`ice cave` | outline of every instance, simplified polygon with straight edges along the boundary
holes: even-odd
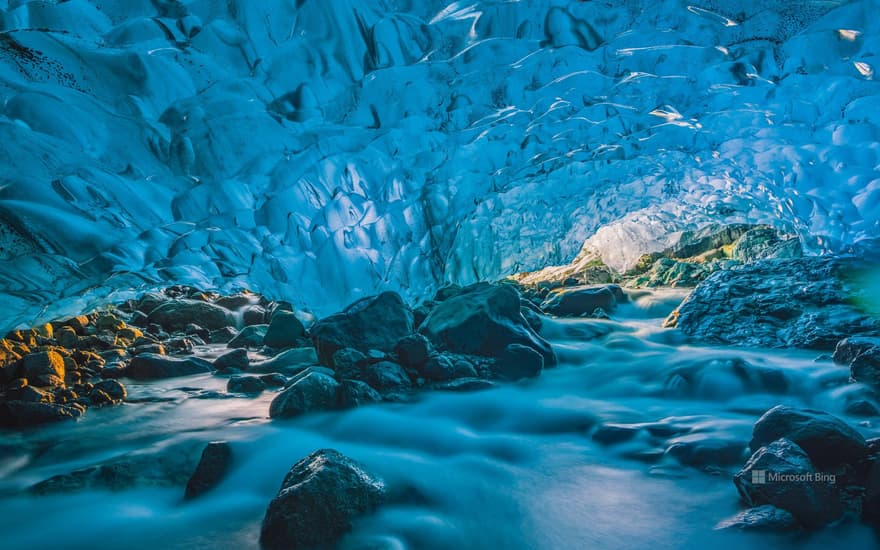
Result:
[[[0,336],[0,541],[2,549],[531,549],[880,548],[880,0],[0,0]]]

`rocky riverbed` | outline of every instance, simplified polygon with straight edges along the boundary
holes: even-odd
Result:
[[[824,547],[830,540],[869,545],[880,511],[880,435],[876,392],[880,378],[880,325],[851,274],[871,268],[857,259],[777,258],[713,272],[694,291],[626,289],[616,285],[524,285],[508,282],[444,288],[431,300],[412,306],[390,291],[361,300],[321,320],[286,303],[245,292],[225,296],[177,286],[69,319],[11,333],[0,343],[0,422],[5,430],[0,456],[0,527],[10,548],[89,547],[320,547],[338,545],[348,548],[621,547]],[[49,513],[55,526],[50,532],[38,526]]]

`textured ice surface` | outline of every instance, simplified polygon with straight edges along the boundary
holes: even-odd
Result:
[[[75,310],[112,292],[177,281],[221,288],[239,285],[300,302],[324,313],[380,287],[399,289],[416,298],[442,281],[466,282],[569,261],[588,237],[610,264],[621,269],[643,252],[663,248],[674,231],[712,222],[766,222],[799,234],[812,251],[837,251],[880,233],[880,17],[880,0],[596,1],[264,0],[73,0],[62,2],[0,0],[0,303],[4,326]]]

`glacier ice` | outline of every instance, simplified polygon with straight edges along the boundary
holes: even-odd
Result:
[[[644,252],[661,249],[680,231],[711,222],[764,222],[796,234],[812,252],[840,252],[880,235],[880,18],[879,0],[649,1],[489,0],[451,3],[428,0],[106,0],[32,1],[0,0],[0,163],[0,303],[5,327],[76,311],[108,297],[167,283],[188,283],[225,290],[243,286],[326,313],[379,288],[398,289],[415,299],[445,281],[464,283],[570,261],[588,239],[610,266],[624,268]]]

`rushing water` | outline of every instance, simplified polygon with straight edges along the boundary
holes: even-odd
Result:
[[[289,466],[316,449],[331,446],[367,465],[394,486],[419,495],[413,504],[391,504],[365,520],[341,543],[344,548],[705,548],[824,548],[831,544],[868,549],[878,542],[869,528],[851,523],[808,535],[750,535],[713,529],[718,522],[736,513],[739,505],[731,474],[743,464],[753,422],[768,408],[779,403],[814,406],[842,416],[846,395],[860,388],[846,384],[848,371],[813,353],[698,347],[676,331],[659,329],[661,319],[682,299],[680,291],[648,292],[617,312],[613,321],[546,320],[544,333],[556,346],[562,364],[532,381],[469,394],[425,393],[415,403],[380,405],[277,422],[267,420],[271,392],[256,398],[206,398],[204,391],[223,391],[225,378],[204,375],[145,384],[128,383],[130,402],[116,408],[89,411],[83,420],[28,432],[4,434],[0,448],[0,546],[7,549],[123,547],[128,548],[256,548],[262,517]],[[22,490],[43,479],[130,453],[176,454],[218,438],[232,442],[235,456],[234,468],[218,488],[193,502],[182,501],[183,487],[150,486],[116,492],[90,491],[48,496],[23,496]],[[675,442],[698,444],[724,458],[707,467],[682,466],[666,449]],[[590,438],[599,423],[636,424],[643,428],[631,441],[603,446]],[[848,417],[868,438],[878,435],[875,427]],[[749,363],[738,371],[729,361],[739,358]]]

